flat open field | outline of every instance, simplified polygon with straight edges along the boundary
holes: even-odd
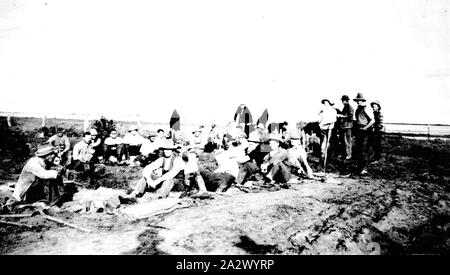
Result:
[[[100,211],[69,211],[73,205],[67,203],[54,211],[54,216],[92,231],[87,233],[46,220],[39,216],[17,219],[13,221],[35,226],[31,228],[0,224],[0,254],[338,254],[448,254],[450,250],[450,143],[442,140],[412,140],[393,137],[387,137],[383,145],[384,153],[382,162],[368,166],[369,176],[361,177],[352,175],[353,164],[331,159],[329,173],[325,175],[317,170],[317,160],[311,158],[311,163],[316,176],[314,180],[303,180],[287,189],[270,189],[257,188],[245,191],[233,187],[224,194],[217,194],[211,199],[197,199],[185,198],[180,201],[185,207],[166,214],[139,220],[131,220],[119,214],[110,215]],[[37,135],[41,119],[13,119],[13,130],[5,130],[5,118],[0,118],[1,135],[0,160],[0,200],[8,196],[7,185],[17,180],[20,171],[30,152],[40,140]],[[140,177],[141,167],[114,167],[106,166],[99,176],[100,191],[110,194],[121,194]],[[82,123],[73,123],[68,121],[48,120],[48,125],[57,124],[67,129],[72,128],[73,140],[77,140],[76,133],[82,129]],[[74,203],[82,197],[93,195],[96,191],[80,187],[74,198]],[[120,206],[119,210],[127,211],[128,207]],[[175,199],[179,193],[174,193],[170,199]]]

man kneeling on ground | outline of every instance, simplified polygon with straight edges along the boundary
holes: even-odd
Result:
[[[32,202],[32,194],[30,194],[30,190],[37,189],[43,190],[43,187],[48,184],[49,194],[48,203],[52,203],[52,193],[54,192],[57,198],[59,197],[58,186],[63,184],[61,175],[63,170],[63,166],[52,167],[56,158],[58,153],[58,149],[49,144],[47,144],[37,149],[35,156],[30,158],[25,165],[22,170],[17,183],[16,183],[12,196],[7,203],[7,207],[11,210],[15,204],[26,201],[27,202]]]
[[[201,192],[205,192],[206,190],[204,182],[198,171],[198,166],[196,167],[195,163],[189,162],[189,157],[187,153],[184,153],[181,157],[173,152],[178,149],[171,141],[167,140],[164,145],[160,146],[160,149],[163,150],[163,156],[147,166],[143,170],[143,177],[137,184],[131,194],[124,196],[119,196],[119,200],[123,204],[136,202],[136,198],[141,196],[146,192],[147,188],[156,193],[157,198],[167,198],[174,185],[188,185],[189,177],[193,176],[198,185]]]

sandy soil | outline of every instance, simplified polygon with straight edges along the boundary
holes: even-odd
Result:
[[[439,186],[417,182],[398,182],[386,180],[358,179],[331,174],[325,182],[312,180],[292,185],[290,189],[272,192],[245,193],[233,188],[225,195],[216,195],[214,199],[200,201],[193,207],[177,210],[163,218],[132,222],[117,216],[100,213],[67,216],[67,220],[94,231],[87,233],[45,222],[46,227],[31,231],[16,231],[14,236],[8,235],[6,239],[7,245],[2,245],[1,254],[212,254],[412,254],[416,253],[437,254],[448,253],[450,242],[450,216],[449,207],[450,197]],[[33,217],[35,224],[43,224],[39,217]],[[3,238],[7,227],[2,227]]]

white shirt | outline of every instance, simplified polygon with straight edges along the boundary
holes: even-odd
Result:
[[[140,145],[146,140],[141,135],[137,134],[133,136],[134,135],[128,134],[124,137],[123,142],[125,144],[126,144],[134,146]]]

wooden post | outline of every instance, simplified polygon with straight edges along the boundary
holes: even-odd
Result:
[[[42,117],[42,122],[41,127],[45,127],[46,123],[46,115],[45,113]]]
[[[7,124],[10,129],[11,127],[11,117],[9,114],[7,117]]]
[[[137,122],[136,120],[137,124],[137,125],[139,129],[139,131],[142,131],[142,121],[139,114],[137,116]]]
[[[428,123],[427,127],[428,125],[427,129],[428,128],[427,136],[427,140],[430,140],[430,126]]]
[[[89,128],[89,117],[87,114],[84,120],[84,132],[86,132]]]

